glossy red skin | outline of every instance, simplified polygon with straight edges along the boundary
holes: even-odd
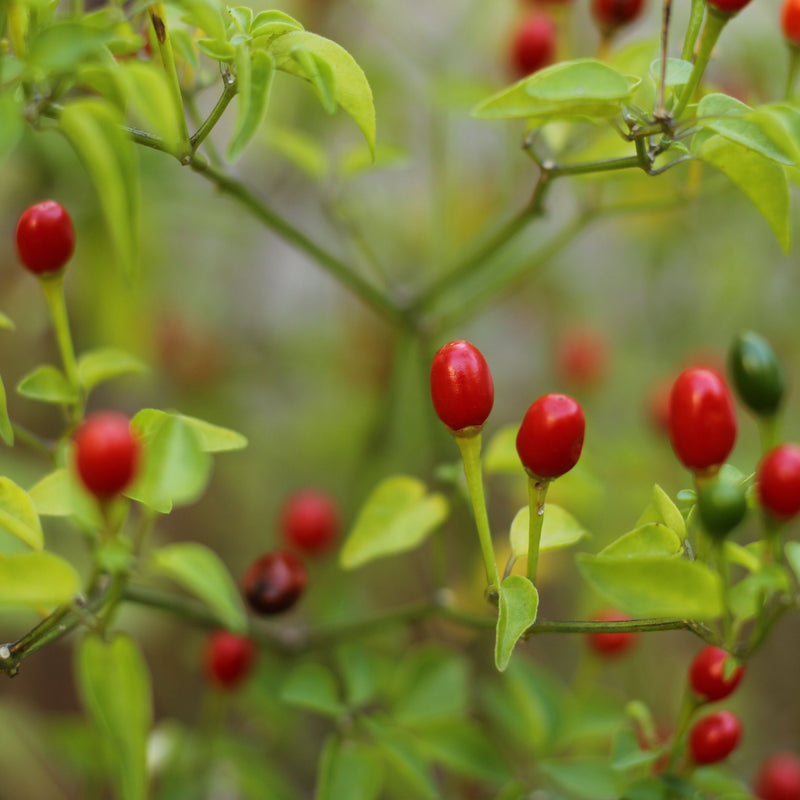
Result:
[[[788,42],[796,46],[800,46],[800,0],[784,0],[781,12],[781,28],[784,36]]]
[[[87,417],[74,436],[74,456],[76,469],[83,484],[88,491],[100,499],[106,499],[118,494],[130,485],[138,469],[141,447],[137,436],[131,428],[129,419],[123,414],[111,411],[93,413]]]
[[[211,634],[207,641],[204,655],[206,676],[210,682],[224,689],[233,689],[237,687],[247,678],[250,673],[257,654],[257,648],[253,641],[246,637],[237,635],[225,630],[220,630]]]
[[[453,431],[482,426],[492,410],[494,398],[494,389],[491,374],[486,361],[478,349],[468,342],[457,340],[444,345],[435,355],[431,367],[430,380],[433,405],[439,419]]]
[[[55,201],[47,200],[31,206],[25,210],[19,219],[16,230],[16,245],[19,258],[24,267],[32,273],[39,275],[57,272],[65,266],[74,251],[75,237],[72,221],[66,209]]]
[[[580,405],[571,397],[561,394],[547,394],[537,399],[529,408],[524,417],[516,439],[517,452],[523,465],[533,476],[544,479],[554,479],[564,474],[574,467],[581,454],[585,431],[585,418]]]
[[[681,462],[689,469],[695,471],[704,471],[724,463],[732,450],[736,440],[737,426],[732,395],[724,379],[716,371],[703,367],[694,367],[683,371],[674,382],[670,395],[669,412],[669,434],[673,449]]]
[[[591,649],[599,655],[607,658],[620,656],[627,652],[636,642],[638,634],[634,632],[619,632],[609,633],[600,632],[587,634],[587,642]],[[590,620],[599,621],[622,621],[632,618],[616,610],[605,610],[592,616]]]
[[[602,32],[612,33],[619,28],[631,23],[640,15],[644,7],[644,0],[591,0],[591,12],[596,23]]]
[[[591,388],[601,383],[607,371],[608,363],[608,353],[605,342],[599,333],[589,330],[578,329],[568,333],[557,343],[556,360],[559,376],[565,382],[584,388]]]
[[[738,12],[751,2],[751,0],[708,0],[708,4],[727,14],[734,14]]]
[[[777,753],[765,760],[762,764],[757,775],[754,788],[755,795],[761,800],[800,800],[800,758],[792,753],[786,752],[784,753]]]
[[[741,737],[741,724],[737,716],[728,711],[718,711],[704,717],[691,728],[688,739],[690,757],[695,764],[703,765],[716,763],[725,759],[737,746]]]
[[[259,615],[272,615],[288,610],[299,600],[307,585],[307,572],[300,558],[291,551],[281,550],[265,554],[251,564],[244,576],[242,582],[243,593],[251,609]]]
[[[287,545],[309,555],[316,555],[330,548],[338,537],[340,526],[339,506],[331,496],[317,489],[304,489],[294,493],[287,498],[280,513],[280,527]]]
[[[689,672],[689,682],[692,689],[698,696],[709,702],[714,702],[728,697],[738,686],[744,674],[744,667],[740,664],[727,680],[724,679],[725,662],[730,655],[720,648],[708,646],[699,652],[692,662]]]
[[[524,19],[514,34],[511,44],[510,55],[510,62],[513,73],[520,77],[531,74],[553,63],[556,57],[557,43],[557,29],[555,23],[548,15],[536,12]]]
[[[762,459],[757,469],[755,480],[758,498],[762,508],[777,519],[785,521],[795,516],[800,510],[800,447],[796,444],[781,444],[770,450]]]

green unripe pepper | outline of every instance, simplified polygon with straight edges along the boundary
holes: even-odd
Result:
[[[738,396],[747,407],[757,415],[767,417],[772,416],[779,410],[785,391],[785,379],[783,370],[769,342],[761,336],[751,331],[744,331],[737,336],[732,345],[728,357],[728,368]]]

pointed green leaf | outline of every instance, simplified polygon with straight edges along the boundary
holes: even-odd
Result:
[[[711,165],[725,174],[739,189],[745,193],[770,226],[782,248],[788,252],[790,241],[790,203],[788,182],[784,169],[778,164],[755,151],[716,135],[704,140],[695,153],[699,159]]]
[[[503,580],[500,587],[499,602],[499,613],[496,631],[495,662],[497,669],[502,672],[507,668],[514,648],[522,635],[535,622],[538,610],[539,597],[536,589],[526,576],[512,575]]]
[[[140,650],[131,638],[118,634],[109,643],[92,634],[85,637],[79,644],[76,655],[76,678],[83,703],[107,746],[106,751],[110,766],[117,778],[115,784],[120,800],[147,800],[148,795],[146,758],[147,740],[152,724],[152,694],[148,669]]]
[[[651,501],[637,522],[637,527],[650,522],[660,523],[671,529],[681,541],[685,540],[687,531],[683,516],[675,504],[667,494],[659,485],[655,483]]]
[[[694,65],[689,61],[685,61],[677,58],[668,58],[666,71],[665,86],[670,87],[685,85],[688,81]],[[650,74],[656,82],[660,81],[661,67],[661,59],[655,59],[650,66]]]
[[[250,33],[253,38],[255,47],[266,43],[258,40],[262,37],[272,38],[293,31],[304,30],[303,25],[294,18],[283,12],[275,10],[260,11],[254,19],[251,26]]]
[[[94,350],[84,353],[78,360],[77,368],[79,380],[84,391],[88,393],[102,382],[125,375],[141,373],[147,371],[147,365],[124,351],[109,347]]]
[[[589,534],[577,520],[568,512],[558,505],[546,503],[540,545],[540,552],[564,548],[573,545]],[[527,556],[529,535],[529,509],[526,505],[518,511],[512,522],[510,532],[510,542],[513,555],[517,557]]]
[[[380,483],[366,500],[345,542],[340,555],[340,564],[347,569],[358,567],[374,559],[410,550],[418,545],[444,521],[448,512],[447,502],[441,494],[426,494],[426,486],[417,479],[407,476],[393,476]]]
[[[119,112],[106,102],[94,99],[81,99],[70,102],[64,109],[60,118],[61,128],[87,169],[99,198],[113,247],[124,274],[132,276],[138,264],[139,199],[139,171],[135,146],[123,131],[124,120]]]
[[[26,544],[34,550],[42,550],[44,546],[43,534],[40,521],[30,495],[7,477],[0,477],[0,528]]]
[[[90,530],[98,530],[103,526],[103,520],[97,503],[79,483],[77,476],[70,469],[62,468],[49,473],[28,491],[38,515],[45,516],[65,517],[74,516]]]
[[[175,4],[184,10],[182,20],[191,26],[201,29],[208,36],[215,39],[224,40],[226,36],[225,22],[223,18],[220,4],[212,0],[176,0]]]
[[[240,32],[246,34],[250,33],[253,20],[253,10],[248,7],[241,6],[237,7],[228,7],[228,13],[233,19]]]
[[[7,398],[4,384],[0,376],[0,437],[9,447],[14,445],[14,435],[13,426],[9,417],[7,405]]]
[[[265,51],[257,50],[251,53],[245,48],[240,48],[237,52],[237,78],[239,82],[239,102],[237,120],[228,150],[228,157],[232,162],[238,157],[258,130],[266,116],[275,65],[273,58]]]
[[[328,668],[316,663],[305,662],[292,670],[282,688],[280,694],[281,699],[288,704],[314,711],[321,714],[337,718],[346,712],[346,707],[342,702],[339,696],[339,688],[333,674]]]
[[[132,59],[125,62],[123,67],[131,106],[135,119],[142,121],[144,127],[153,133],[165,143],[168,152],[176,153],[181,134],[181,124],[177,116],[168,81],[164,69],[155,63]]]
[[[331,734],[325,744],[321,757],[314,800],[377,800],[383,787],[384,775],[383,765],[377,756],[375,747],[362,742],[348,739],[342,740],[338,734]]]
[[[752,573],[736,583],[730,589],[728,603],[738,623],[743,623],[754,618],[761,612],[772,597],[778,593],[788,593],[790,589],[789,575],[784,568],[776,564],[766,564],[760,571]]]
[[[199,445],[202,451],[206,453],[226,452],[242,449],[248,445],[246,437],[235,431],[186,415],[166,412],[156,409],[144,409],[136,414],[136,424],[143,430],[155,430],[171,417],[175,417],[192,429],[197,436]]]
[[[204,54],[213,59],[222,62],[233,62],[236,54],[236,48],[226,40],[222,39],[217,40],[213,39],[200,39],[196,42],[198,47]]]
[[[359,127],[371,150],[375,147],[375,112],[371,88],[363,71],[352,56],[338,44],[326,38],[304,31],[293,31],[277,37],[270,45],[270,51],[275,57],[278,69],[303,77],[302,69],[291,55],[294,48],[301,47],[317,56],[329,65],[334,78],[336,101],[350,116]]]
[[[604,556],[623,557],[644,555],[659,556],[669,556],[678,555],[682,549],[682,542],[673,530],[658,522],[651,522],[639,526],[633,530],[624,534],[601,550],[599,555]]]
[[[301,45],[293,47],[289,54],[297,65],[298,74],[310,82],[314,88],[322,106],[327,113],[333,114],[337,108],[335,76],[331,67],[323,57]]]
[[[720,577],[703,564],[673,557],[647,556],[614,557],[584,555],[577,556],[577,565],[584,578],[614,606],[634,616],[675,617],[699,619],[710,619],[718,616],[722,613]]]
[[[178,543],[159,548],[151,553],[149,565],[154,572],[169,578],[203,602],[218,618],[222,626],[237,633],[244,634],[247,630],[247,621],[246,614],[237,585],[218,555],[209,548],[198,543]]]
[[[17,391],[20,395],[34,400],[56,404],[67,404],[74,403],[77,399],[77,394],[61,371],[50,365],[42,365],[23,377],[17,387]]]
[[[17,553],[0,559],[0,606],[50,607],[69,602],[80,590],[80,580],[76,571],[67,561],[49,552],[39,552]]]

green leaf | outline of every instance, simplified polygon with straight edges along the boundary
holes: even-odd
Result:
[[[54,75],[71,72],[83,59],[102,50],[106,42],[110,37],[106,31],[92,29],[85,25],[73,22],[59,22],[42,28],[31,40],[27,58],[29,72],[33,75]]]
[[[725,559],[730,563],[741,566],[751,572],[755,572],[761,569],[762,565],[762,559],[749,548],[744,547],[727,539],[723,546]]]
[[[729,178],[739,189],[745,193],[770,226],[782,248],[788,252],[790,244],[790,203],[788,182],[784,169],[773,161],[754,151],[717,135],[704,140],[695,153],[698,158],[719,170]]]
[[[60,118],[61,128],[87,169],[98,196],[117,259],[126,275],[134,275],[138,263],[139,197],[139,173],[137,155],[134,144],[123,131],[124,120],[121,114],[108,103],[94,99],[81,99],[70,102],[64,109]]]
[[[307,175],[316,180],[322,180],[328,173],[329,168],[327,155],[324,149],[312,138],[303,132],[286,128],[278,128],[270,126],[268,130],[268,139],[271,149],[284,158]]]
[[[349,707],[357,708],[371,701],[376,697],[384,678],[385,664],[372,649],[358,643],[344,643],[336,650],[336,656],[344,687],[346,700]]]
[[[228,158],[232,161],[238,157],[258,130],[266,116],[272,82],[275,70],[274,60],[268,53],[258,50],[251,52],[246,48],[238,48],[236,57],[237,77],[239,84],[237,122],[228,149]]]
[[[472,116],[485,119],[528,118],[531,124],[540,124],[559,119],[573,119],[577,117],[600,118],[609,118],[619,113],[625,100],[629,99],[639,82],[638,78],[624,75],[601,61],[593,59],[580,59],[554,65],[538,71],[484,101],[473,110]]]
[[[0,160],[4,158],[13,151],[25,132],[25,125],[23,121],[23,110],[17,103],[13,93],[0,97]],[[6,63],[0,56],[0,65],[4,67],[3,74],[4,78],[8,80]],[[7,329],[6,324],[1,327]],[[7,321],[9,319],[3,315]]]
[[[545,507],[540,546],[540,552],[564,548],[572,545],[589,535],[580,523],[568,512],[558,505],[547,503]],[[511,549],[514,556],[519,557],[527,556],[529,539],[529,507],[525,506],[518,511],[512,522],[510,530],[510,537]]]
[[[793,165],[793,160],[768,134],[761,125],[750,116],[751,108],[735,98],[719,93],[713,93],[703,97],[698,105],[697,112],[697,123],[699,127],[709,129],[729,140],[760,154],[769,159],[783,165]]]
[[[420,798],[427,800],[435,800],[441,796],[416,740],[400,729],[381,724],[370,718],[365,725],[373,735],[383,758],[394,774],[386,778],[394,786],[394,780],[398,782],[396,789],[401,797],[413,800]]]
[[[146,663],[136,644],[128,636],[118,635],[108,642],[93,634],[85,637],[79,644],[76,656],[76,677],[83,703],[107,745],[109,764],[117,777],[115,783],[121,800],[148,800],[146,755],[147,739],[152,723],[152,703],[150,678]]]
[[[135,417],[137,426],[143,431],[156,430],[170,418],[176,418],[189,427],[197,435],[200,448],[204,453],[213,453],[233,451],[245,448],[249,442],[241,433],[186,415],[166,412],[156,409],[142,409]]]
[[[675,617],[699,619],[711,619],[722,614],[720,577],[700,563],[673,557],[647,556],[614,557],[584,555],[576,557],[579,570],[585,579],[614,606],[634,616]]]
[[[512,575],[502,580],[499,596],[499,613],[496,630],[495,663],[497,669],[502,672],[507,668],[514,648],[520,638],[536,619],[539,600],[538,592],[526,576]]]
[[[235,632],[242,634],[247,631],[247,618],[238,587],[226,567],[214,551],[198,543],[178,543],[159,548],[152,552],[150,558],[150,567],[157,573],[171,579],[202,601],[218,618],[223,626]]]
[[[605,556],[621,557],[647,555],[652,556],[669,556],[678,555],[682,549],[681,540],[673,530],[658,522],[651,522],[639,526],[633,530],[623,535],[605,547],[598,555]]]
[[[665,83],[665,87],[671,87],[685,85],[688,81],[694,66],[691,62],[682,60],[677,58],[667,58],[667,65]],[[657,83],[660,81],[661,67],[661,59],[655,59],[650,66],[650,74]]]
[[[800,542],[791,541],[786,543],[785,548],[785,552],[787,560],[795,575],[798,581],[800,581]]]
[[[215,60],[222,62],[233,62],[236,54],[236,48],[226,40],[222,39],[198,39],[197,44],[198,48],[206,55]]]
[[[304,48],[328,64],[334,76],[336,101],[351,117],[360,129],[371,150],[375,148],[375,112],[371,88],[361,68],[349,53],[337,43],[323,37],[304,31],[293,31],[280,36],[273,40],[270,49],[276,60],[278,69],[303,77],[302,69],[291,55],[293,50],[298,47]]]
[[[44,516],[66,517],[74,516],[91,530],[96,531],[102,527],[103,520],[96,502],[80,484],[75,474],[70,469],[62,468],[49,473],[30,489],[29,494],[39,515]]]
[[[250,33],[251,28],[253,21],[253,10],[248,7],[238,6],[240,7],[229,7],[227,10],[240,32],[246,34]]]
[[[14,331],[16,328],[16,326],[12,319],[0,311],[0,330]],[[0,110],[0,120],[2,120],[2,113]],[[2,105],[2,100],[0,100],[0,105]]]
[[[28,493],[7,477],[0,477],[0,528],[26,544],[34,550],[42,550],[44,546],[43,534],[40,521],[32,499]]]
[[[78,377],[81,385],[87,394],[102,382],[125,375],[141,373],[146,371],[147,367],[143,362],[124,351],[115,348],[108,347],[93,350],[82,354],[77,363]]]
[[[292,31],[303,30],[303,25],[294,18],[283,12],[275,10],[260,11],[254,19],[251,26],[250,33],[253,38],[255,46],[260,46],[265,43],[256,40],[262,37],[272,38]]]
[[[62,372],[52,365],[42,365],[23,377],[17,387],[17,391],[20,395],[34,400],[56,404],[70,404],[76,402],[77,398],[76,392]]]
[[[522,468],[516,448],[516,439],[519,427],[518,425],[510,425],[502,428],[490,439],[485,449],[484,462],[484,471],[488,474],[497,473],[501,474],[522,475]]]
[[[800,110],[787,103],[776,103],[759,106],[748,115],[752,121],[763,129],[770,139],[780,146],[780,148],[790,156],[794,164],[800,163]]]
[[[50,607],[71,601],[80,590],[80,579],[74,568],[62,558],[49,552],[35,552],[17,553],[0,559],[0,606],[20,607]]]
[[[184,10],[181,20],[189,25],[201,29],[208,36],[213,39],[226,40],[225,22],[222,13],[220,4],[212,0],[176,0],[175,4]]]
[[[618,800],[623,787],[620,777],[614,770],[606,759],[596,759],[587,757],[560,761],[546,761],[539,764],[539,769],[562,790],[573,796],[590,800]]]
[[[144,459],[138,478],[126,494],[160,513],[169,513],[174,505],[191,503],[201,496],[210,478],[211,470],[211,460],[209,455],[203,451],[200,437],[194,428],[179,416],[170,414],[156,415],[140,412],[132,419],[132,425],[144,443]]]
[[[418,545],[444,521],[448,512],[447,502],[440,493],[426,494],[426,486],[415,478],[401,475],[385,479],[374,489],[365,502],[345,542],[340,555],[341,566],[350,569],[360,566],[374,559],[410,550]]]
[[[303,46],[296,46],[290,51],[290,55],[297,65],[299,75],[311,83],[325,111],[331,115],[335,112],[337,105],[335,76],[331,67],[323,57]]]
[[[335,718],[342,716],[347,710],[339,696],[339,688],[332,672],[326,667],[320,664],[307,662],[301,664],[292,670],[280,691],[280,696],[283,701],[291,705],[306,709]]]
[[[0,437],[10,448],[14,443],[14,433],[13,426],[9,417],[7,405],[7,399],[5,387],[1,376],[0,379]]]
[[[151,62],[147,62],[136,59],[132,59],[125,62],[123,67],[131,106],[135,118],[142,121],[144,127],[162,139],[166,146],[168,152],[177,153],[182,127],[178,117],[164,68]]]
[[[650,522],[661,523],[674,532],[682,542],[686,539],[687,532],[686,523],[680,511],[668,495],[659,485],[655,484],[653,488],[653,492],[651,501],[637,522],[637,527]]]
[[[478,724],[465,720],[459,720],[456,725],[452,720],[426,729],[420,740],[420,745],[424,753],[430,760],[439,763],[457,775],[489,782],[497,783],[509,777],[509,770],[489,736]]]
[[[348,739],[342,740],[338,734],[331,734],[327,740],[322,751],[314,800],[376,800],[381,792],[384,780],[384,771],[382,762],[376,755],[376,747],[362,742]]]
[[[729,603],[731,610],[738,622],[742,623],[754,618],[763,610],[769,599],[777,593],[789,592],[790,588],[789,575],[784,568],[776,564],[765,564],[761,571],[752,573],[736,583],[729,591]]]

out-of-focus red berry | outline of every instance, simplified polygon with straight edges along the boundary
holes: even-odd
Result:
[[[600,632],[587,634],[587,641],[591,649],[596,653],[604,657],[617,657],[623,655],[635,644],[638,634],[634,632],[622,632]],[[590,620],[601,622],[626,621],[632,618],[618,611],[610,609],[595,613]]]
[[[280,512],[280,527],[286,544],[310,555],[316,555],[330,548],[338,536],[340,525],[340,517],[338,505],[330,495],[318,489],[308,488],[293,493],[286,500]]]
[[[539,12],[534,12],[522,21],[513,34],[510,50],[510,63],[512,72],[519,77],[523,77],[533,73],[555,62],[557,47],[557,29],[553,20],[546,14]]]
[[[206,675],[210,682],[224,689],[233,689],[239,686],[247,677],[250,673],[257,654],[257,649],[253,641],[244,636],[240,636],[226,630],[220,630],[211,634],[206,642],[205,655],[205,667]]]

